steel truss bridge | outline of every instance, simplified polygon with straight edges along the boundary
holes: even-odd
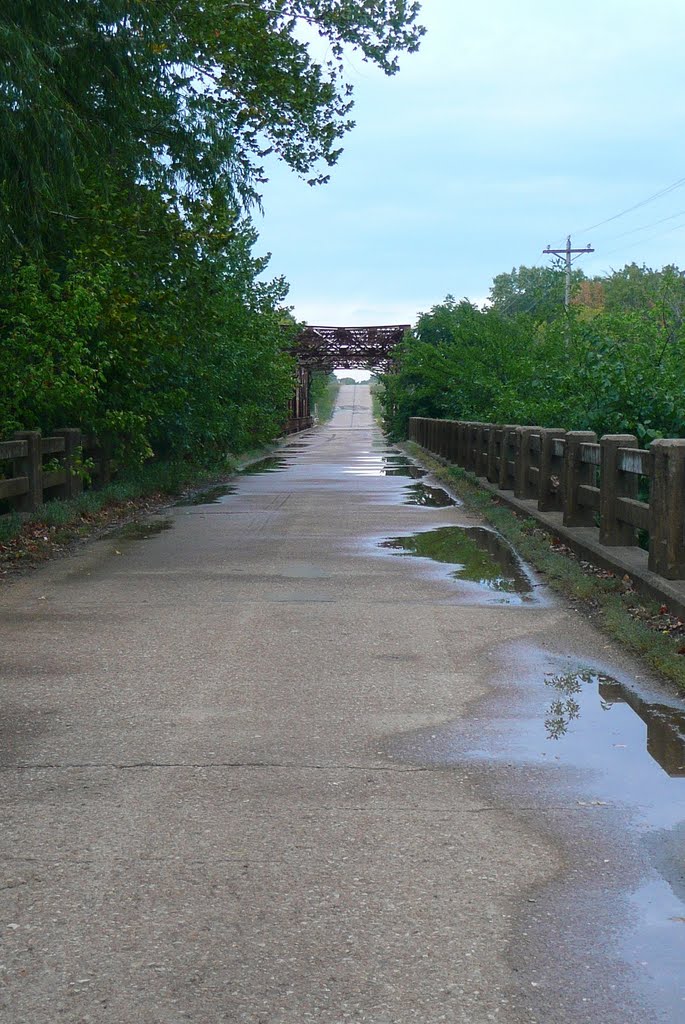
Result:
[[[334,369],[376,369],[386,372],[392,367],[392,351],[401,341],[409,325],[357,327],[307,326],[296,338],[292,351],[298,363],[295,394],[290,403],[289,418],[285,428],[286,434],[312,426],[309,398],[310,379],[312,370],[330,372]]]
[[[392,362],[392,351],[401,341],[409,325],[354,327],[308,326],[298,335],[293,352],[301,366],[329,371],[334,369],[371,368],[387,372]]]

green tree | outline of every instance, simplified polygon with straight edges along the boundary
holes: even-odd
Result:
[[[647,316],[655,315],[671,340],[675,339],[685,320],[685,272],[674,265],[668,265],[656,271],[643,265],[639,266],[633,262],[613,272],[602,280],[606,309],[610,312],[630,312]]]
[[[345,80],[344,54],[350,47],[391,75],[397,70],[397,53],[416,49],[422,32],[415,0],[392,0],[371,4],[351,0],[133,0],[30,0],[0,8],[0,379],[3,385],[0,430],[76,424],[115,441],[122,459],[140,459],[151,453],[217,453],[248,447],[278,432],[293,385],[285,281],[263,282],[266,261],[253,255],[257,237],[249,219],[250,206],[258,201],[264,155],[273,152],[312,183],[324,181],[350,122],[351,90]],[[305,40],[313,34],[324,40],[327,56],[320,61]]]
[[[489,295],[489,302],[493,308],[504,315],[514,316],[524,312],[537,320],[549,321],[555,319],[564,308],[565,276],[562,270],[546,267],[528,267],[523,265],[507,273],[501,273],[494,278]],[[580,269],[572,270],[572,292],[575,292],[585,275]]]
[[[27,0],[0,10],[0,56],[4,70],[0,85],[0,197],[6,225],[6,244],[31,245],[61,219],[79,216],[78,202],[85,175],[107,168],[110,174],[163,187],[171,203],[212,191],[214,203],[223,195],[248,206],[257,199],[264,155],[273,152],[313,183],[327,180],[323,169],[338,160],[340,139],[351,126],[352,87],[345,81],[344,54],[348,46],[391,75],[398,69],[398,52],[416,50],[423,30],[416,22],[420,5],[414,0],[385,0],[379,5],[347,0],[163,0]],[[317,60],[302,37],[303,26],[329,44],[325,60]]]

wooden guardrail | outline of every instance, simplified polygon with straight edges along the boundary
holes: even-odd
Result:
[[[53,498],[73,498],[82,492],[85,466],[89,477],[103,484],[109,480],[110,456],[96,439],[83,437],[79,428],[65,428],[56,431],[50,436],[42,436],[39,431],[28,431],[16,433],[11,440],[0,442],[0,500],[16,510],[26,512],[34,511],[43,501]]]
[[[564,527],[598,527],[600,543],[607,546],[633,546],[639,544],[638,531],[646,531],[649,537],[648,569],[669,580],[685,579],[685,439],[662,439],[653,441],[648,449],[639,449],[636,436],[626,434],[597,436],[593,432],[414,417],[409,422],[409,438],[431,452],[487,480],[503,491],[513,491],[515,498],[535,501],[540,512],[560,512]]]

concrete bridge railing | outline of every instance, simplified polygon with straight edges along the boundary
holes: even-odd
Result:
[[[685,580],[685,439],[655,439],[648,449],[639,449],[634,435],[603,435],[599,440],[594,432],[465,421],[455,421],[415,417],[409,420],[409,439],[446,460],[474,473],[502,491],[512,491],[515,498],[536,502],[539,512],[560,512],[564,527],[591,527],[599,529],[599,543],[607,547],[639,545],[638,531],[646,531],[649,537],[648,569],[668,580]]]
[[[17,432],[12,439],[0,442],[0,500],[16,511],[34,512],[43,501],[54,498],[74,498],[82,491],[86,465],[88,477],[102,484],[109,481],[110,456],[95,439],[83,436],[79,428],[66,428],[55,431],[52,436],[44,436],[38,431]]]

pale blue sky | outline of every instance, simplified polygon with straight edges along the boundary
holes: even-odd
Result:
[[[685,268],[685,184],[655,202],[589,232],[586,228],[631,206],[685,176],[685,4],[680,0],[577,0],[572,6],[536,0],[486,0],[468,5],[448,0],[424,0],[422,19],[428,30],[420,52],[403,58],[400,74],[388,79],[352,55],[348,66],[355,89],[357,125],[344,141],[345,150],[328,185],[314,190],[283,168],[271,166],[257,251],[271,251],[270,272],[288,278],[295,314],[310,323],[356,325],[410,322],[448,293],[482,302],[495,275],[519,265],[546,264],[541,251],[548,243],[561,246],[570,231],[575,245],[593,244],[598,252],[580,263],[587,273],[603,273],[633,260],[657,267],[673,261]]]

